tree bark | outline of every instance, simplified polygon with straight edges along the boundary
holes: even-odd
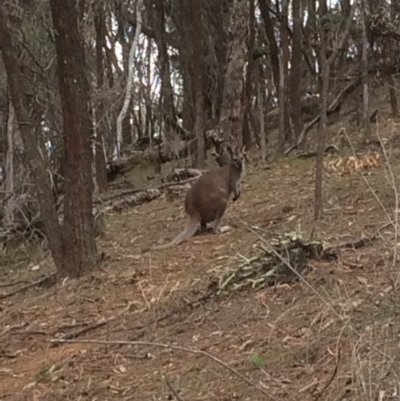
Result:
[[[78,25],[78,5],[74,2],[62,0],[50,0],[51,11],[55,33],[55,43],[57,58],[59,84],[63,117],[63,130],[65,149],[65,186],[64,209],[65,270],[64,275],[78,277],[97,268],[98,260],[93,228],[92,199],[93,185],[91,171],[91,134],[89,86],[85,73],[86,69],[84,48]]]
[[[200,168],[204,168],[205,160],[205,138],[204,131],[205,121],[204,98],[204,82],[203,75],[204,65],[203,32],[204,32],[202,3],[201,0],[192,0],[190,8],[191,12],[191,32],[193,51],[193,65],[192,69],[193,73],[192,78],[195,109],[195,114],[194,135],[197,140],[196,164],[196,167]]]
[[[232,138],[239,147],[242,143],[242,133],[244,112],[243,105],[243,92],[244,88],[243,75],[246,58],[246,40],[248,28],[248,14],[247,3],[240,0],[233,0],[230,9],[230,22],[228,35],[231,39],[229,44],[228,57],[226,65],[225,81],[219,122],[226,139]]]
[[[251,108],[251,102],[252,86],[254,70],[254,62],[253,55],[255,40],[255,0],[249,0],[249,27],[248,50],[248,59],[246,76],[245,89],[245,93],[243,105],[244,110],[243,133],[243,144],[245,147],[246,151],[249,151],[252,145],[252,138],[250,126],[249,122],[250,118]]]
[[[279,92],[279,87],[280,81],[279,74],[280,76],[279,57],[279,52],[274,32],[274,27],[270,17],[267,0],[259,0],[259,4],[262,18],[263,19],[265,32],[269,43],[270,51],[270,55],[271,63],[276,91],[277,95]]]
[[[161,74],[161,105],[162,113],[165,123],[165,134],[167,141],[173,140],[175,136],[174,122],[176,121],[175,109],[173,99],[173,91],[171,81],[171,76],[169,60],[166,41],[165,20],[164,0],[151,0],[147,3],[151,6],[148,9],[153,16],[153,26],[155,30],[155,39],[158,50]]]
[[[290,73],[290,91],[291,115],[294,131],[295,141],[297,141],[302,129],[302,124],[301,95],[300,91],[301,75],[302,59],[301,46],[302,32],[301,28],[302,24],[300,9],[300,0],[293,0],[292,5],[293,29],[292,49]]]
[[[11,101],[9,104],[9,109],[7,125],[7,148],[5,170],[6,174],[5,183],[5,190],[7,198],[8,198],[4,205],[4,223],[6,227],[12,228],[14,224],[15,198],[12,194],[15,188],[15,180],[14,167],[15,157],[14,134],[14,129],[15,111]]]
[[[29,113],[23,85],[24,81],[16,55],[17,51],[13,43],[8,26],[3,6],[0,4],[0,47],[8,79],[11,97],[19,125],[24,146],[26,160],[31,170],[36,186],[41,218],[44,225],[50,248],[58,273],[61,274],[65,271],[64,264],[65,263],[62,231],[58,221],[58,216],[52,193],[49,174],[47,172],[47,162],[37,143],[37,139],[35,127],[30,124],[30,117]]]
[[[390,99],[392,111],[392,114],[395,116],[399,115],[398,114],[398,105],[396,92],[395,83],[393,76],[394,75],[390,75],[388,78],[389,90]]]
[[[369,89],[368,58],[368,51],[367,47],[368,43],[367,38],[367,31],[365,19],[365,0],[361,0],[361,9],[362,31],[363,42],[362,51],[362,66],[363,88],[363,116],[364,136],[366,141],[369,141],[371,136],[370,116],[369,109]]]
[[[125,117],[129,117],[128,108],[131,100],[133,83],[133,67],[134,55],[138,42],[142,24],[141,17],[142,0],[137,1],[136,9],[137,21],[134,39],[133,40],[129,54],[128,65],[128,73],[125,96],[123,105],[119,115],[117,119],[117,135],[116,152],[115,156],[120,158],[121,154],[121,145],[123,142],[123,124]]]
[[[103,100],[101,99],[98,106],[99,113],[97,113],[97,123],[95,143],[95,156],[96,176],[96,180],[99,191],[101,193],[106,191],[108,187],[106,165],[104,148],[105,118],[105,108]],[[104,73],[103,50],[105,46],[105,34],[104,13],[103,3],[100,3],[96,11],[94,19],[96,32],[96,54],[97,76],[97,86],[100,91],[103,87],[104,83]]]
[[[264,107],[264,96],[262,92],[261,84],[262,83],[258,82],[257,89],[257,97],[258,111],[260,123],[260,131],[261,153],[261,159],[264,164],[266,160],[266,135],[265,128]]]

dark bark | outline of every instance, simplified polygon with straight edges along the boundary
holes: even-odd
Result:
[[[37,139],[35,127],[30,124],[30,117],[28,109],[27,101],[24,95],[25,89],[23,84],[24,80],[16,57],[17,51],[13,43],[8,26],[3,7],[0,4],[0,46],[8,79],[11,96],[22,137],[25,153],[26,161],[30,168],[36,185],[41,218],[44,225],[50,248],[58,273],[61,274],[65,271],[65,262],[62,230],[58,222],[58,217],[51,187],[50,178],[47,172],[47,163],[37,144]]]
[[[361,0],[361,9],[362,31],[362,44],[363,42],[362,51],[362,66],[363,88],[363,118],[364,134],[365,140],[369,141],[371,136],[371,132],[369,106],[369,85],[368,62],[368,46],[366,20],[365,0]]]
[[[203,77],[204,65],[204,60],[203,37],[204,33],[203,22],[203,16],[201,0],[192,0],[190,9],[191,11],[191,17],[190,21],[192,26],[191,33],[193,52],[192,62],[193,64],[192,68],[193,73],[192,78],[195,109],[195,113],[194,136],[197,140],[196,165],[199,168],[204,168],[205,160],[205,143],[204,128],[205,124],[204,103],[204,81]]]
[[[243,144],[246,150],[250,150],[252,143],[252,139],[249,121],[251,110],[251,100],[252,86],[254,70],[254,60],[252,56],[254,50],[255,38],[255,0],[250,0],[249,5],[249,25],[248,52],[248,59],[246,79],[245,86],[245,93],[243,105],[244,110],[243,129]]]
[[[290,93],[291,115],[294,130],[295,140],[297,140],[302,130],[302,122],[301,97],[300,88],[302,60],[301,45],[301,40],[302,36],[301,27],[302,25],[300,9],[300,0],[293,0],[292,5],[293,27],[292,52],[291,58],[290,79]]]
[[[399,115],[398,114],[398,104],[396,92],[395,83],[393,76],[394,75],[390,75],[388,78],[389,90],[390,99],[392,111],[392,114],[395,116]]]
[[[165,120],[166,136],[168,140],[173,138],[175,136],[174,123],[176,121],[175,110],[173,100],[173,89],[172,89],[169,59],[167,49],[165,25],[165,19],[164,0],[149,0],[148,4],[150,5],[149,9],[153,17],[153,23],[155,31],[155,39],[158,50],[161,75],[161,82],[162,114]]]
[[[259,4],[262,18],[263,18],[265,32],[269,43],[271,64],[273,73],[275,87],[276,89],[276,93],[279,93],[279,81],[280,83],[279,74],[279,52],[274,32],[274,27],[272,22],[270,16],[267,3],[267,0],[259,0]]]
[[[64,226],[65,251],[67,256],[65,260],[65,275],[77,277],[96,268],[98,263],[93,227],[92,202],[93,183],[91,173],[91,128],[89,109],[89,85],[85,74],[86,68],[83,42],[78,27],[78,12],[76,3],[63,0],[50,0],[51,10],[54,28],[56,32],[55,38],[60,92],[64,126],[63,130],[66,166],[65,173]]]

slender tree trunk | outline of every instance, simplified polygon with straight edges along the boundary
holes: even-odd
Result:
[[[371,136],[370,116],[369,109],[369,86],[368,79],[369,81],[368,66],[368,54],[367,44],[368,46],[367,37],[367,33],[365,19],[365,0],[361,0],[361,10],[363,39],[362,54],[362,66],[363,88],[363,121],[365,141],[369,141]]]
[[[194,133],[197,140],[196,165],[199,168],[204,168],[205,162],[205,142],[204,129],[205,121],[204,98],[204,83],[203,74],[204,66],[203,33],[204,29],[202,4],[201,0],[192,0],[190,8],[191,12],[191,21],[192,25],[191,32],[193,51],[193,74],[192,78],[195,109],[195,116]]]
[[[260,123],[260,131],[261,153],[261,159],[263,163],[266,161],[266,134],[265,129],[264,108],[264,97],[261,90],[261,86],[260,82],[258,82],[257,89],[257,97],[258,111]]]
[[[91,134],[89,85],[85,73],[86,69],[84,48],[78,25],[78,11],[76,2],[71,2],[63,0],[50,0],[53,23],[55,31],[55,44],[57,56],[59,84],[63,117],[63,126],[65,150],[65,185],[64,212],[65,256],[65,275],[78,277],[96,268],[98,263],[96,246],[93,228],[92,201],[93,184],[91,170]]]
[[[321,59],[321,66],[322,70],[321,72],[322,78],[321,99],[321,105],[320,118],[318,130],[317,145],[316,173],[315,192],[315,202],[314,217],[316,220],[320,219],[323,213],[323,158],[325,146],[325,134],[327,122],[327,101],[329,89],[329,66],[323,52]]]
[[[296,142],[302,130],[302,125],[301,95],[300,91],[302,59],[301,46],[302,33],[301,28],[302,25],[300,9],[300,0],[293,0],[292,5],[293,27],[292,52],[290,74],[290,88],[291,116],[294,130],[295,140]]]
[[[105,192],[108,188],[106,164],[104,148],[105,118],[105,109],[103,101],[101,99],[98,107],[97,120],[98,120],[96,132],[95,145],[96,182],[100,193]],[[103,51],[103,47],[105,47],[105,34],[104,13],[103,4],[99,4],[95,14],[96,44],[97,83],[98,89],[102,89],[104,84],[104,72]]]
[[[35,129],[30,123],[30,117],[26,100],[24,96],[25,91],[23,85],[24,80],[16,57],[17,51],[13,43],[8,26],[3,6],[0,4],[0,47],[8,79],[11,97],[19,125],[24,146],[26,160],[31,170],[36,186],[41,218],[44,225],[50,248],[58,273],[61,274],[65,272],[64,263],[65,263],[62,231],[58,221],[58,217],[51,188],[50,180],[47,170],[47,165],[45,157],[37,145],[37,139]]]
[[[280,69],[279,79],[280,77],[279,86],[279,93],[278,97],[279,101],[279,133],[278,154],[283,156],[285,149],[285,145],[286,141],[285,132],[285,85],[284,62],[284,57],[282,47],[280,50],[280,61],[279,65]]]
[[[14,225],[15,198],[12,194],[13,194],[15,187],[14,183],[15,175],[14,163],[15,159],[14,136],[15,111],[11,101],[9,104],[9,109],[7,125],[7,149],[5,170],[6,174],[5,183],[5,189],[7,200],[4,205],[4,223],[6,227],[13,227]]]
[[[114,158],[120,157],[121,153],[121,145],[123,142],[123,122],[126,116],[129,116],[128,109],[131,99],[133,83],[133,65],[134,55],[136,48],[138,44],[139,36],[141,32],[142,22],[141,18],[142,1],[138,0],[136,7],[137,22],[136,27],[134,39],[132,43],[131,48],[129,53],[128,70],[128,75],[126,88],[124,102],[121,110],[118,116],[117,121],[117,140]]]
[[[270,55],[271,63],[276,91],[277,95],[279,92],[280,79],[279,75],[280,73],[279,56],[279,52],[277,43],[275,37],[274,31],[274,27],[272,21],[270,17],[270,13],[268,7],[267,0],[259,0],[259,5],[264,25],[265,32],[269,43],[270,51]]]
[[[388,79],[389,88],[390,102],[391,102],[392,114],[395,116],[399,115],[398,114],[398,105],[396,93],[395,82],[393,76],[394,75],[390,75]]]
[[[333,50],[328,59],[326,57],[327,51],[326,37],[327,39],[327,31],[322,22],[322,18],[325,14],[326,3],[323,0],[320,5],[318,24],[319,38],[320,36],[321,52],[320,61],[321,65],[320,94],[321,107],[318,134],[317,154],[316,163],[315,203],[314,218],[319,219],[323,213],[323,160],[325,145],[325,134],[327,122],[327,106],[329,90],[330,69],[347,39],[349,32],[351,23],[357,6],[357,0],[353,3],[351,11],[346,21],[344,31],[341,36],[339,42],[334,44]]]
[[[155,39],[158,49],[161,73],[161,94],[162,100],[161,109],[165,124],[165,136],[168,141],[172,141],[175,137],[175,133],[174,124],[176,120],[175,109],[173,99],[173,91],[171,81],[171,76],[167,45],[165,37],[165,19],[164,0],[154,0],[154,1],[148,3],[150,4],[149,12],[151,12],[153,16],[153,24],[155,31]]]
[[[248,59],[246,76],[245,89],[244,103],[243,107],[244,109],[243,134],[243,144],[246,150],[250,150],[252,143],[252,138],[249,121],[250,117],[251,109],[251,100],[252,86],[254,70],[254,62],[253,55],[255,40],[255,0],[249,0],[249,26],[248,51]]]

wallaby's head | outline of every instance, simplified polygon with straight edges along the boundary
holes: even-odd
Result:
[[[235,169],[239,171],[243,171],[245,168],[245,151],[243,146],[240,150],[237,146],[228,146],[227,149],[228,152],[230,157],[230,162],[229,164]]]
[[[244,164],[245,158],[245,154],[244,147],[241,149],[238,148],[236,144],[225,143],[219,147],[216,159],[219,166],[231,166],[239,170],[241,170]]]

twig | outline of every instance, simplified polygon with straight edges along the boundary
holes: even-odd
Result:
[[[41,279],[31,283],[21,288],[15,290],[8,293],[2,294],[0,294],[0,299],[4,299],[12,296],[20,292],[26,291],[27,290],[33,287],[41,285],[48,281],[49,281],[53,280],[56,276],[57,275],[53,274],[49,276],[47,276]]]
[[[313,401],[318,401],[318,400],[328,387],[330,386],[337,374],[341,356],[341,351],[339,347],[338,351],[338,355],[336,365],[331,377],[329,380]]]
[[[66,334],[62,336],[61,340],[66,340],[73,339],[83,334],[101,327],[109,323],[117,317],[113,315],[113,317],[107,320],[105,319],[98,322],[95,322],[87,325],[81,328],[70,333]]]
[[[26,284],[31,282],[27,281],[18,281],[16,282],[10,283],[0,284],[0,288],[12,287],[20,284]]]
[[[98,340],[73,340],[51,339],[50,342],[53,343],[79,343],[92,344],[115,345],[126,345],[149,346],[173,350],[180,351],[193,354],[202,355],[212,360],[225,368],[250,386],[254,388],[268,398],[277,401],[279,400],[273,396],[269,394],[255,383],[233,368],[224,362],[222,360],[207,352],[196,348],[181,347],[176,345],[160,343],[141,341],[128,341],[118,340],[114,341]]]
[[[177,392],[173,387],[169,380],[165,374],[162,374],[162,376],[164,379],[168,387],[178,401],[184,401],[184,400]]]

